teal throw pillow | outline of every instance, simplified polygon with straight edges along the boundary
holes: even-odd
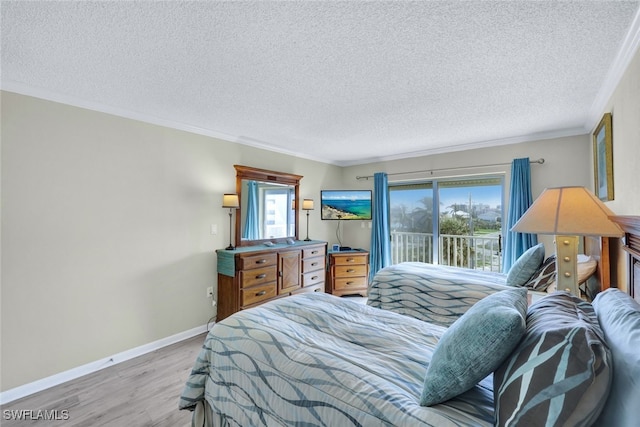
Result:
[[[420,404],[424,406],[431,406],[448,400],[470,389],[500,366],[518,344],[525,331],[525,320],[527,308],[526,288],[515,288],[501,291],[490,295],[480,300],[448,328],[436,346],[426,373]]]
[[[511,267],[507,275],[506,284],[510,286],[522,286],[527,283],[541,266],[544,260],[545,252],[544,244],[539,244],[530,248],[521,255]]]

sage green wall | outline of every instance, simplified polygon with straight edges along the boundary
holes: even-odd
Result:
[[[613,144],[614,200],[606,204],[618,215],[640,215],[640,186],[638,182],[638,165],[640,165],[640,50],[639,48],[624,74],[620,82],[602,114],[612,112]]]
[[[613,144],[614,200],[606,203],[609,208],[617,215],[640,215],[640,189],[638,169],[640,162],[640,48],[623,74],[621,80],[602,113],[612,112]],[[613,245],[613,283],[625,291],[628,289],[627,282],[627,253],[621,250],[622,241],[617,241],[618,245]]]
[[[2,154],[1,389],[5,391],[205,324],[215,314],[206,296],[206,287],[216,286],[215,250],[229,245],[228,211],[221,208],[222,193],[235,191],[235,163],[302,174],[301,197],[315,197],[319,188],[341,187],[341,168],[128,119],[2,91]],[[318,215],[311,220],[313,238],[328,239]],[[218,225],[218,235],[210,235],[210,224]]]
[[[510,179],[510,163],[515,158],[529,157],[531,161],[544,157],[544,164],[533,164],[531,168],[532,190],[535,199],[545,188],[550,187],[571,185],[590,186],[592,173],[591,152],[591,143],[588,135],[583,135],[501,146],[492,147],[385,162],[356,166],[345,168],[345,183],[351,181],[352,185],[366,186],[373,189],[373,181],[356,181],[355,176],[369,176],[376,172],[385,172],[389,174],[389,181],[422,180],[434,178],[444,178],[483,173],[503,175],[505,179],[505,194],[508,194]],[[500,166],[417,174],[391,175],[405,171],[416,171],[484,165],[505,164]],[[349,236],[359,245],[368,247],[368,240],[363,240],[358,228],[345,226],[345,233],[355,232]],[[540,241],[544,242],[548,252],[553,251],[553,237],[540,236]]]

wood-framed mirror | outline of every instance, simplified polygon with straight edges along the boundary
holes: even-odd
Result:
[[[299,186],[302,176],[293,174],[261,169],[239,165],[234,165],[236,172],[236,191],[238,195],[240,206],[236,214],[235,233],[236,246],[248,246],[260,244],[267,241],[276,242],[286,242],[287,238],[298,240],[299,222],[299,210],[296,205],[299,198]]]

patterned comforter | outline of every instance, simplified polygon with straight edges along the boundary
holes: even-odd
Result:
[[[379,309],[344,298],[321,293],[312,293],[286,297],[235,314],[216,324],[208,335],[180,399],[180,408],[193,410],[207,401],[207,425],[244,426],[427,426],[491,426],[494,420],[492,378],[488,377],[471,390],[443,404],[427,407],[418,405],[424,376],[433,351],[445,328],[390,311]]]
[[[384,268],[376,273],[370,286],[367,303],[371,306],[413,317],[426,322],[448,327],[478,301],[492,293],[509,288],[506,284],[506,275],[500,273],[451,267],[415,262],[406,262]]]

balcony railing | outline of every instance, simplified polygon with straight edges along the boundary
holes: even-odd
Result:
[[[489,271],[502,272],[501,235],[477,235],[473,236],[457,235],[440,235],[438,241],[439,252],[438,257],[438,264]],[[391,232],[391,244],[392,264],[403,262],[418,262],[433,263],[433,235],[429,233]]]

